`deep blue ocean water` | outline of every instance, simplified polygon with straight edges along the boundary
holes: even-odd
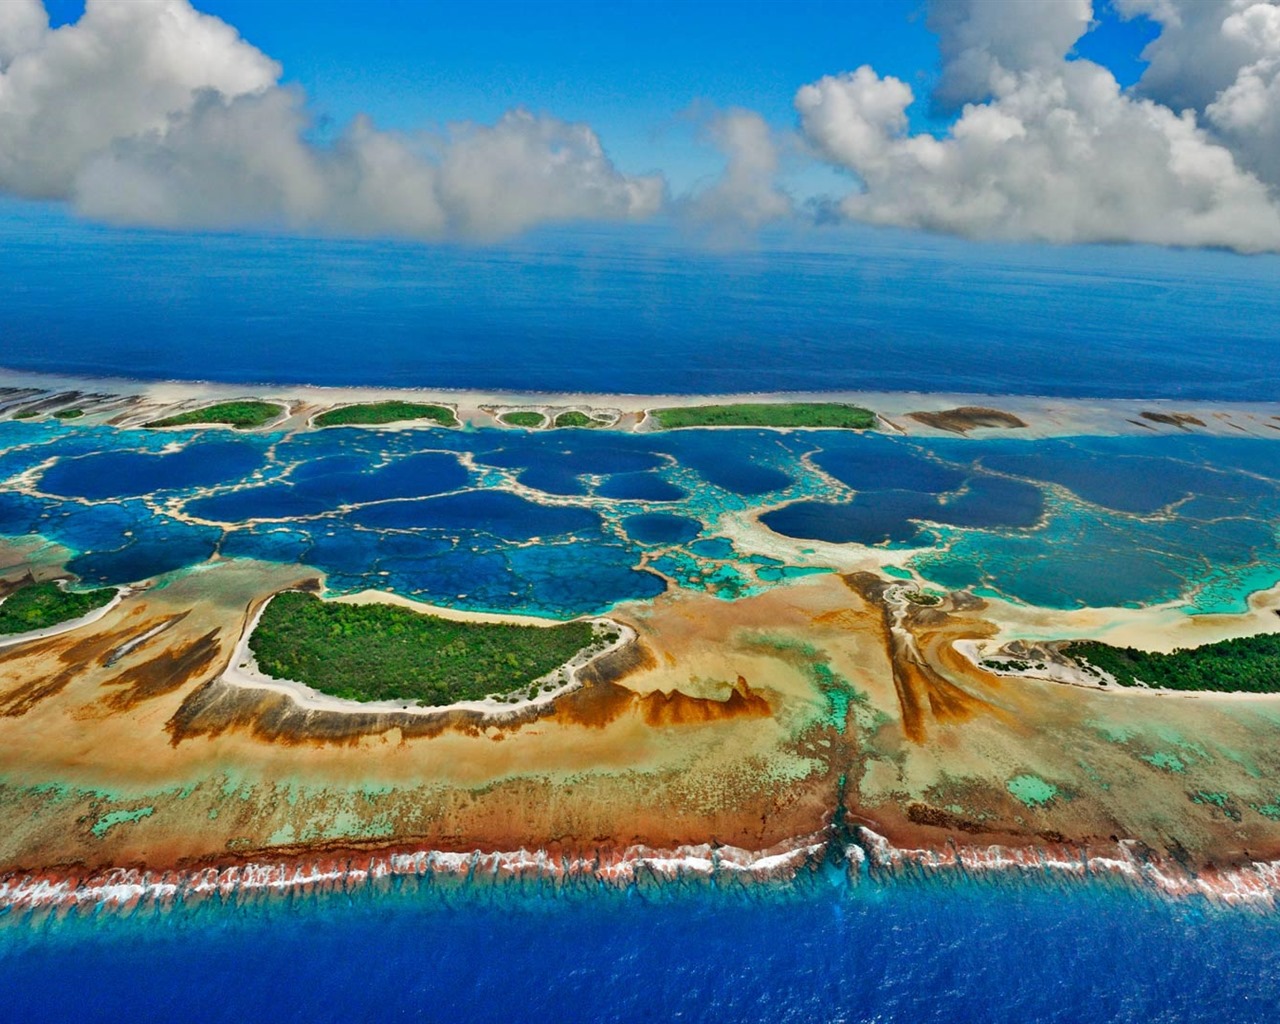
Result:
[[[1280,398],[1280,376],[1274,372],[1280,320],[1280,257],[1097,246],[985,245],[888,230],[834,228],[767,238],[747,250],[707,251],[661,228],[546,232],[490,248],[305,239],[192,236],[98,228],[78,223],[53,208],[0,205],[0,366],[79,374],[235,381],[629,393],[865,389],[1260,400]]]
[[[425,890],[297,897],[120,915],[102,912],[0,928],[0,1019],[7,1021],[128,1022],[181,1020],[197,1024],[265,1020],[311,1024],[373,1020],[461,1022],[822,1022],[1017,1022],[1172,1024],[1260,1022],[1280,1011],[1280,917],[1171,902],[1116,888],[1077,885],[910,882],[852,887],[835,880],[792,890],[605,890],[566,895],[534,887],[441,895]]]

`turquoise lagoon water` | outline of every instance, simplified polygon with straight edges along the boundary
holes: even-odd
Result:
[[[41,535],[74,551],[71,569],[88,584],[125,584],[201,563],[215,555],[305,563],[323,571],[335,592],[379,587],[430,601],[556,616],[599,612],[622,600],[655,596],[672,582],[734,597],[825,567],[811,540],[909,553],[909,564],[927,583],[969,588],[1047,607],[1130,605],[1183,599],[1189,611],[1240,610],[1248,592],[1280,581],[1280,443],[1260,439],[1181,436],[1052,439],[914,439],[847,432],[697,431],[632,436],[604,431],[418,430],[387,432],[342,428],[288,435],[235,433],[214,429],[157,432],[30,421],[0,422],[0,536]],[[791,540],[793,563],[740,549],[720,534],[724,520],[754,509],[773,533]]]

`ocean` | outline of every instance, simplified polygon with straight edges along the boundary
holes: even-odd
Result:
[[[74,915],[0,927],[0,1018],[13,1021],[124,1022],[180,1020],[196,1024],[264,1020],[314,1023],[384,1020],[479,1022],[818,1022],[1011,1022],[1228,1024],[1268,1020],[1280,1006],[1280,916],[1175,902],[1101,884],[904,881],[883,885],[822,876],[791,890],[686,888],[570,891],[535,886],[433,891],[430,887],[300,896]]]
[[[1,218],[0,368],[165,379],[608,393],[700,393],[817,390],[891,390],[1269,401],[1280,397],[1280,377],[1271,370],[1280,314],[1280,257],[1133,247],[986,245],[889,230],[839,229],[765,238],[750,250],[712,251],[662,228],[545,231],[492,248],[272,237],[198,236],[96,228],[52,209],[8,203]]]
[[[0,217],[0,366],[30,371],[168,379],[639,393],[869,389],[1266,401],[1280,398],[1274,359],[1280,313],[1280,259],[1138,248],[985,246],[871,229],[766,239],[749,251],[710,251],[664,232],[548,232],[489,249],[101,230],[33,206]],[[219,443],[136,436],[125,451],[107,451],[96,428],[4,423],[0,473],[8,478],[52,457],[42,494],[0,493],[0,534],[39,530],[70,546],[87,581],[117,582],[197,564],[214,553],[318,562],[337,586],[358,590],[375,564],[400,589],[428,598],[554,614],[586,612],[661,589],[641,556],[688,585],[763,586],[807,567],[749,561],[706,527],[735,503],[772,493],[805,503],[772,525],[789,536],[914,546],[914,570],[937,585],[1002,587],[1010,597],[1061,606],[1164,600],[1196,585],[1207,610],[1237,609],[1247,588],[1276,582],[1280,559],[1274,531],[1280,463],[1250,441],[1135,439],[1124,452],[1056,442],[989,442],[981,450],[942,443],[891,446],[867,463],[840,438],[827,439],[823,483],[791,474],[796,454],[748,431],[728,458],[699,450],[698,433],[657,454],[643,438],[530,454],[546,439],[480,439],[474,490],[461,491],[453,438],[397,435],[403,459],[431,456],[410,495],[353,431],[298,440],[298,456],[264,469],[261,437]],[[1280,1011],[1280,915],[1173,900],[1110,885],[1028,880],[860,883],[827,874],[781,888],[433,887],[419,884],[120,911],[104,909],[34,917],[0,913],[0,1019],[7,1021],[425,1021],[1096,1022],[1260,1021]],[[305,467],[329,458],[380,511],[339,516]],[[536,529],[568,541],[528,546],[526,513],[500,485],[514,480],[559,498]],[[908,487],[873,493],[850,515],[837,490],[883,468]],[[981,477],[930,532],[912,525],[936,494]],[[142,499],[160,487],[222,526],[178,522]],[[476,543],[441,562],[433,532],[481,521]],[[1142,488],[1110,473],[1116,456],[1146,461]],[[1198,545],[1211,532],[1222,580],[1204,580]],[[1085,572],[1090,563],[1160,550],[1111,575]],[[274,512],[294,524],[236,525]],[[482,581],[468,596],[456,593],[458,578]],[[1050,525],[1036,537],[1024,528],[1039,516]]]

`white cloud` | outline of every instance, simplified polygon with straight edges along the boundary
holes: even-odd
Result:
[[[1153,98],[1125,93],[1108,70],[1089,61],[1066,59],[1076,26],[1088,23],[1087,4],[999,4],[1001,10],[1020,12],[1013,25],[999,26],[990,4],[971,0],[948,6],[930,22],[956,34],[942,39],[942,50],[964,64],[959,73],[945,67],[942,80],[963,83],[962,93],[990,98],[965,105],[945,137],[908,133],[906,109],[915,99],[910,86],[865,67],[803,87],[795,99],[805,136],[820,155],[855,174],[862,187],[843,199],[839,207],[848,218],[950,232],[968,236],[1072,242],[1132,241],[1191,246],[1223,246],[1247,251],[1280,250],[1280,210],[1264,182],[1247,168],[1254,165],[1246,136],[1262,139],[1276,112],[1274,65],[1261,69],[1257,81],[1233,77],[1235,91],[1219,92],[1202,125],[1193,109],[1179,113]],[[1030,32],[1021,16],[1041,11],[1052,48],[1024,45]],[[1264,35],[1253,20],[1239,29],[1253,43]],[[1260,19],[1245,3],[1220,11]],[[1158,9],[1162,19],[1179,17],[1167,2]]]
[[[942,61],[942,75],[934,94],[935,101],[945,108],[957,108],[965,102],[985,99],[991,95],[992,82],[1002,73],[1019,72],[1047,66],[1067,52],[1092,24],[1091,0],[954,0],[931,5],[928,21],[930,29],[938,34]]]
[[[725,156],[725,168],[721,177],[705,189],[695,192],[688,200],[686,211],[696,220],[723,230],[755,229],[766,223],[789,217],[793,212],[792,199],[778,186],[779,163],[779,146],[770,127],[758,113],[741,109],[732,109],[712,117],[706,128],[706,137]]]
[[[626,176],[613,167],[591,127],[516,110],[492,125],[458,124],[446,135],[411,136],[379,131],[364,117],[354,121],[333,146],[319,147],[305,139],[310,123],[303,94],[279,84],[280,66],[244,40],[226,23],[195,11],[186,0],[89,0],[79,22],[49,31],[43,6],[35,0],[0,0],[0,189],[26,196],[69,199],[84,214],[112,222],[177,227],[281,226],[298,230],[427,238],[500,236],[547,221],[642,218],[658,211],[666,195],[662,178]]]
[[[16,55],[34,49],[49,29],[47,14],[39,0],[13,0],[0,5],[0,71],[5,70]]]
[[[1147,16],[1159,23],[1161,32],[1143,51],[1142,58],[1149,62],[1136,91],[1177,111],[1189,108],[1201,112],[1224,89],[1234,81],[1240,68],[1257,57],[1247,39],[1222,31],[1223,23],[1241,4],[1235,0],[1116,0],[1116,8],[1127,17]]]
[[[90,0],[79,22],[52,31],[3,33],[15,50],[0,79],[0,187],[27,196],[55,198],[69,196],[77,174],[89,159],[115,142],[146,132],[161,132],[192,109],[202,91],[210,90],[227,97],[259,93],[275,85],[280,66],[241,39],[229,25],[193,10],[185,0],[161,0],[144,4]],[[29,26],[37,13],[43,20],[44,10],[36,0],[5,0],[6,20]]]
[[[1280,3],[1264,0],[1123,0],[1121,10],[1129,17],[1145,15],[1161,23],[1161,33],[1142,53],[1150,63],[1135,91],[1177,109],[1192,109],[1215,138],[1232,149],[1239,162],[1274,188],[1280,187]]]
[[[87,216],[115,223],[217,228],[264,225],[305,232],[489,239],[547,222],[644,219],[668,205],[663,177],[625,175],[613,165],[591,127],[515,109],[490,125],[462,123],[434,133],[394,133],[358,117],[329,145],[314,144],[306,96],[280,84],[281,67],[222,21],[195,11],[187,0],[88,0],[80,21],[52,30],[39,0],[0,0],[0,192],[66,200]],[[916,100],[910,85],[865,67],[802,87],[795,98],[807,151],[858,179],[837,207],[846,217],[982,237],[1227,246],[1245,251],[1280,249],[1280,0],[1114,0],[1124,16],[1155,18],[1162,30],[1143,54],[1151,63],[1136,88],[1122,91],[1107,68],[1069,55],[1094,22],[1091,0],[933,0],[928,24],[939,33],[942,70],[932,102],[960,114],[941,136],[910,133],[906,109]],[[722,176],[674,204],[679,214],[729,234],[794,215],[793,200],[780,185],[780,141],[795,146],[752,111],[734,109],[709,120],[705,133],[726,157]]]

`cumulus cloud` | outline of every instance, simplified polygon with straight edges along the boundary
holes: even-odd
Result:
[[[1162,33],[1143,51],[1149,65],[1137,87],[1138,93],[1179,109],[1193,109],[1213,135],[1233,150],[1240,162],[1274,188],[1280,185],[1280,4],[1255,0],[1159,0],[1125,0],[1124,12],[1130,16],[1144,14],[1160,22]]]
[[[991,94],[993,82],[1004,73],[1026,71],[1050,65],[1070,49],[1092,24],[1093,14],[1090,0],[968,0],[964,2],[934,3],[929,10],[928,27],[938,34],[942,61],[942,74],[933,98],[942,109],[958,109],[964,102],[987,99]]]
[[[1017,3],[998,0],[938,0],[930,22],[941,34],[943,99],[969,99],[945,136],[909,133],[906,111],[915,98],[910,85],[866,67],[804,86],[794,99],[804,134],[819,155],[856,175],[861,187],[839,203],[848,218],[984,237],[1057,241],[1132,241],[1191,246],[1224,246],[1247,251],[1280,250],[1280,209],[1268,184],[1276,184],[1276,66],[1270,43],[1276,5],[1232,0],[1216,5],[1215,39],[1204,46],[1200,108],[1175,109],[1162,100],[1163,69],[1135,93],[1122,90],[1108,69],[1068,54],[1093,17],[1089,4],[1066,0]],[[1195,64],[1195,44],[1179,27],[1204,17],[1199,0],[1128,0],[1127,14],[1157,17],[1173,40],[1166,55],[1153,43],[1151,67]]]
[[[722,176],[708,187],[693,194],[688,201],[687,210],[696,220],[722,228],[757,228],[766,223],[788,217],[794,212],[791,198],[778,184],[779,162],[779,146],[773,131],[758,113],[742,109],[733,109],[716,115],[706,126],[706,137],[725,157],[725,166]]]
[[[1160,24],[1160,34],[1146,47],[1141,56],[1149,63],[1135,92],[1177,110],[1190,109],[1202,111],[1219,93],[1233,82],[1242,66],[1255,59],[1249,40],[1239,34],[1223,31],[1224,21],[1243,6],[1271,6],[1267,4],[1242,4],[1229,0],[1114,0],[1117,11],[1129,18],[1145,16]]]
[[[0,5],[0,189],[24,196],[67,199],[88,216],[115,222],[173,227],[282,226],[295,229],[429,238],[491,238],[550,221],[639,218],[651,215],[663,205],[666,186],[660,176],[631,177],[616,170],[590,127],[516,109],[492,125],[459,124],[442,134],[407,135],[382,131],[360,117],[330,146],[317,146],[306,138],[311,124],[303,94],[279,84],[280,67],[218,19],[199,13],[185,0],[152,0],[146,3],[89,0],[80,21],[51,31],[39,0],[5,0]]]

